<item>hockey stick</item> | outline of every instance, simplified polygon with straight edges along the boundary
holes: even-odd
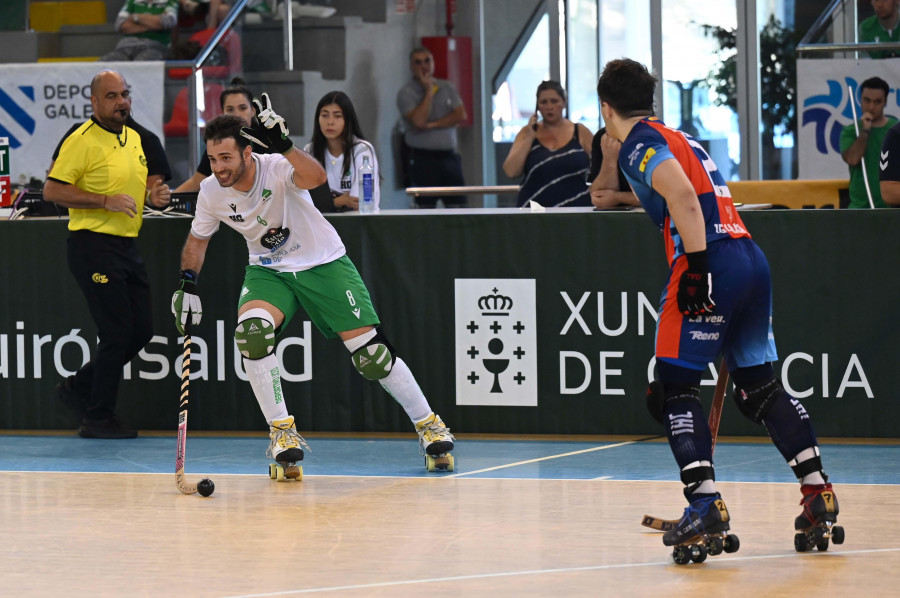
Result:
[[[188,399],[189,391],[191,338],[189,330],[190,314],[188,316],[183,337],[183,360],[181,393],[179,409],[176,460],[176,485],[179,491],[185,494],[193,494],[198,492],[203,496],[210,496],[214,489],[214,485],[210,479],[203,479],[197,484],[187,484],[184,479],[184,470],[186,451],[186,444],[188,413]]]
[[[714,454],[725,396],[729,379],[729,374],[726,361],[723,355],[720,366],[716,385],[708,419],[708,424],[711,435],[711,454]],[[674,528],[680,520],[669,520],[656,517],[649,515],[644,515],[641,525],[660,531],[667,531]]]
[[[849,82],[847,86],[849,97],[849,102],[851,106],[854,126],[857,139],[860,133],[855,103],[855,96]],[[873,209],[875,208],[868,178],[864,156],[860,158],[861,168],[870,208]]]

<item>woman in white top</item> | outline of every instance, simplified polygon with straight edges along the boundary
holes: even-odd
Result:
[[[373,169],[373,201],[377,211],[380,201],[379,168],[373,145],[364,139],[354,108],[348,96],[340,91],[331,91],[321,98],[316,108],[312,140],[304,149],[324,166],[333,200],[334,211],[358,210],[360,193],[358,171],[366,156]]]

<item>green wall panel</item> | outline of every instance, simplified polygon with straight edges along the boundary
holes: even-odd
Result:
[[[666,270],[661,237],[644,214],[622,213],[393,215],[389,212],[370,217],[339,215],[330,217],[371,291],[387,335],[414,372],[433,406],[455,431],[495,433],[654,434],[662,432],[644,409],[644,396],[653,349],[655,307]],[[780,361],[776,368],[788,385],[802,395],[820,436],[896,437],[900,412],[894,389],[892,351],[900,319],[892,304],[900,294],[900,211],[809,211],[744,212],[744,220],[770,259],[774,282],[774,326]],[[70,427],[54,397],[54,387],[66,371],[79,366],[84,346],[94,349],[96,331],[65,261],[66,221],[50,219],[0,222],[3,308],[0,312],[0,429],[53,429]],[[537,406],[457,405],[470,389],[457,386],[457,360],[465,361],[466,346],[457,346],[457,281],[474,280],[489,290],[495,281],[534,280],[537,365],[529,380],[537,379]],[[194,364],[204,375],[191,383],[191,428],[211,430],[260,430],[266,428],[248,383],[239,378],[231,336],[236,321],[235,306],[247,258],[244,240],[224,227],[212,240],[200,282],[205,318],[195,331]],[[304,317],[297,317],[282,340],[287,404],[305,431],[412,431],[404,413],[381,388],[357,375],[341,342],[324,339]],[[180,250],[190,225],[187,219],[148,219],[139,239],[153,285],[155,339],[130,366],[119,397],[120,414],[141,429],[175,429],[181,349],[168,304],[176,283]],[[721,434],[762,434],[761,430],[742,418],[729,400],[723,418]],[[497,377],[508,399],[516,400],[515,363]],[[712,394],[712,372],[706,375],[705,400]]]

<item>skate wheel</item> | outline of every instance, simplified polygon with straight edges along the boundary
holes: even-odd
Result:
[[[707,550],[704,545],[693,545],[690,547],[691,555],[691,560],[696,563],[701,563],[705,561],[707,557]]]
[[[724,538],[723,548],[725,553],[733,553],[738,551],[740,547],[740,540],[736,535],[730,534]]]
[[[673,551],[672,556],[675,563],[680,565],[684,565],[688,564],[691,560],[691,553],[687,546],[676,546]]]
[[[425,467],[428,472],[433,472],[436,466],[434,457],[430,455],[425,455]]]
[[[794,536],[794,544],[796,552],[807,552],[810,548],[810,543],[805,533],[799,532]]]
[[[270,479],[276,479],[276,465],[270,462],[269,467],[269,475]]]
[[[275,476],[276,481],[281,482],[285,481],[285,472],[284,467],[280,465],[275,465],[276,474],[276,478]]]
[[[828,550],[829,546],[829,541],[827,538],[815,544],[818,551],[823,552]]]
[[[284,467],[284,476],[287,480],[291,480],[302,481],[303,472],[302,470],[302,466],[293,465]]]
[[[450,472],[454,471],[455,464],[455,460],[453,456],[451,455],[447,455],[448,465],[446,470]]]
[[[831,531],[832,535],[832,541],[836,544],[843,544],[845,537],[844,528],[841,526],[834,526]]]
[[[708,539],[707,546],[707,551],[710,556],[716,556],[722,553],[724,549],[724,540],[719,537],[713,537]]]

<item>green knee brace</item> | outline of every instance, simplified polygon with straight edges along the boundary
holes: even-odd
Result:
[[[275,346],[275,331],[273,323],[262,318],[252,317],[238,323],[234,334],[239,351],[247,359],[260,359],[272,353]]]

